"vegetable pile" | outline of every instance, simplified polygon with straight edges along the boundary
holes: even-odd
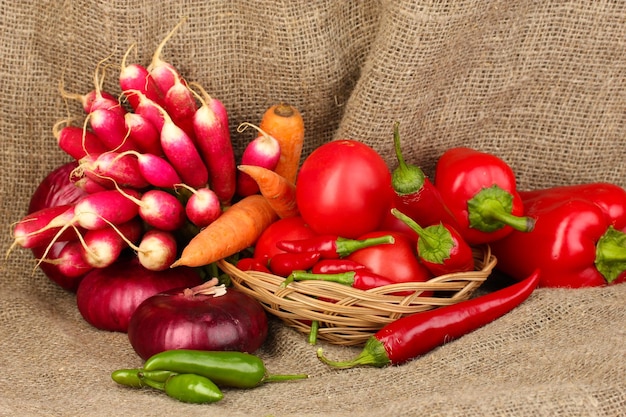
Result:
[[[111,375],[116,382],[130,387],[152,387],[184,402],[214,402],[222,399],[221,387],[249,388],[273,380],[301,379],[307,375],[269,376],[259,358],[251,355],[266,342],[268,332],[266,311],[255,299],[230,287],[216,262],[225,259],[245,271],[258,271],[283,277],[284,288],[295,281],[316,280],[329,281],[366,291],[399,282],[423,282],[437,276],[475,270],[472,246],[489,245],[498,260],[497,269],[520,282],[490,294],[396,320],[374,334],[358,357],[350,361],[330,361],[318,350],[319,361],[338,368],[366,365],[383,366],[403,363],[495,320],[527,299],[536,287],[587,287],[626,282],[626,189],[607,183],[582,184],[527,191],[518,191],[514,170],[497,155],[464,147],[446,149],[437,161],[433,182],[417,166],[408,164],[402,155],[398,122],[392,131],[398,166],[393,170],[374,149],[357,140],[342,139],[322,144],[301,161],[305,129],[302,114],[293,106],[281,102],[266,108],[258,126],[244,120],[236,131],[252,128],[258,133],[239,156],[234,153],[227,107],[197,82],[188,82],[172,64],[161,59],[162,50],[179,25],[159,44],[149,65],[129,63],[130,47],[119,65],[119,96],[101,89],[106,59],[96,65],[93,90],[83,94],[62,93],[65,98],[80,100],[82,113],[55,123],[52,132],[59,146],[72,160],[50,172],[33,193],[26,215],[13,226],[14,245],[31,250],[44,274],[65,290],[76,292],[77,307],[86,321],[98,329],[127,333],[132,347],[146,363],[141,369],[120,369]],[[419,296],[438,296],[429,291]],[[314,331],[308,341],[315,343]]]

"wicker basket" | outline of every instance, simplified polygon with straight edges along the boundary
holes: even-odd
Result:
[[[339,345],[359,345],[383,326],[402,316],[456,303],[468,299],[490,274],[497,262],[488,245],[473,249],[476,262],[476,271],[442,275],[425,282],[399,283],[365,291],[337,283],[311,280],[291,283],[285,288],[279,287],[285,278],[265,273],[252,271],[244,272],[224,260],[218,262],[223,271],[230,275],[234,286],[258,300],[268,312],[278,317],[290,326],[306,334],[311,331],[310,322],[316,319],[319,323],[318,338]],[[395,292],[408,290],[415,292],[408,296],[390,295]],[[431,292],[432,296],[422,296],[423,292]]]

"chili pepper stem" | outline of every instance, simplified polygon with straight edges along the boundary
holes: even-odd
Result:
[[[332,361],[323,356],[323,348],[318,348],[317,352],[317,356],[320,361],[332,367],[340,369],[346,369],[361,365],[370,365],[376,367],[385,367],[391,363],[384,346],[380,341],[373,337],[370,337],[366,342],[363,349],[358,356],[351,360],[347,361]]]
[[[429,226],[424,228],[408,216],[394,208],[391,210],[392,214],[410,227],[419,236],[418,247],[419,254],[430,261],[438,263],[443,263],[446,259],[450,258],[451,251],[454,247],[454,241],[450,233],[442,224]]]
[[[392,172],[392,181],[394,189],[399,195],[411,194],[421,190],[424,185],[425,179],[425,175],[423,171],[420,167],[413,165],[407,165],[402,154],[399,131],[399,122],[394,122],[394,145],[398,163],[398,168]]]
[[[390,235],[385,235],[383,236],[375,237],[357,240],[345,238],[341,238],[341,237],[336,240],[336,251],[340,258],[344,257],[360,249],[361,249],[382,244],[393,244],[395,241],[394,237]]]
[[[262,383],[277,382],[289,381],[294,380],[306,379],[309,377],[308,374],[278,374],[276,375],[272,374],[268,374],[263,378]]]
[[[513,197],[510,193],[495,185],[489,188],[484,188],[471,199],[467,202],[468,208],[470,227],[486,232],[490,232],[498,230],[507,225],[518,231],[525,232],[531,231],[534,227],[535,219],[523,216],[516,216],[511,214]]]
[[[311,323],[311,327],[308,339],[309,344],[314,346],[317,342],[317,338],[319,330],[319,321],[314,319]]]
[[[354,282],[355,275],[355,271],[349,271],[337,273],[327,274],[320,274],[310,273],[306,271],[300,270],[296,270],[291,273],[281,285],[286,287],[290,283],[294,281],[311,280],[319,280],[339,283],[339,284],[351,286]]]
[[[596,252],[595,265],[598,270],[604,277],[608,283],[612,283],[616,279],[626,270],[626,233],[617,230],[611,225],[599,240],[596,246]]]

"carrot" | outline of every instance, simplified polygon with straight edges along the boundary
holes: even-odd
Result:
[[[282,103],[274,105],[267,109],[262,118],[259,127],[268,134],[276,139],[280,143],[281,155],[275,171],[291,182],[295,183],[297,174],[299,168],[304,138],[304,123],[300,112],[294,107],[287,104]]]
[[[251,165],[239,165],[238,169],[247,174],[258,184],[261,194],[267,201],[280,218],[296,217],[299,213],[297,206],[295,195],[295,184],[274,171],[263,167]]]
[[[253,245],[264,230],[277,219],[277,215],[263,196],[255,194],[238,201],[224,211],[220,217],[197,234],[187,245],[183,250],[179,259],[170,266],[190,266],[194,267],[207,265],[236,253]]]

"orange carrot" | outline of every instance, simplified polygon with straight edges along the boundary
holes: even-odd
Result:
[[[259,127],[268,134],[273,137],[279,142],[281,151],[280,159],[275,171],[291,182],[295,183],[297,174],[299,168],[304,138],[304,123],[300,112],[294,107],[287,104],[281,103],[274,105],[267,109],[262,118]]]
[[[258,184],[261,193],[280,218],[296,217],[299,213],[297,206],[295,195],[295,184],[287,180],[286,178],[272,170],[263,167],[252,165],[239,165],[238,169],[247,174]]]
[[[194,267],[207,265],[236,253],[253,245],[264,230],[279,217],[262,195],[256,194],[244,198],[226,209],[222,215],[192,238],[183,250],[179,259],[173,263],[170,267],[183,266],[189,266]]]

